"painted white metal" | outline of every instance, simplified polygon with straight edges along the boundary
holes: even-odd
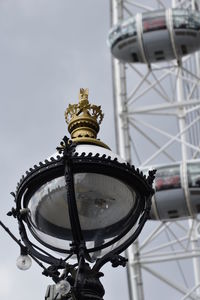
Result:
[[[199,53],[182,58],[182,63],[175,61],[160,65],[155,63],[150,66],[129,64],[123,64],[113,59],[113,76],[116,111],[119,153],[128,160],[143,166],[159,163],[172,162],[177,160],[185,162],[182,172],[182,183],[185,187],[188,209],[191,215],[187,177],[187,159],[200,158],[200,102],[199,98],[200,86],[200,72]],[[199,257],[200,253],[198,228],[200,224],[198,219],[189,221],[182,221],[151,223],[145,227],[151,227],[140,240],[139,244],[134,244],[128,251],[129,261],[128,272],[129,276],[130,300],[157,300],[161,298],[160,293],[152,298],[150,292],[146,290],[146,273],[151,274],[151,289],[159,289],[157,281],[152,280],[156,278],[172,290],[170,296],[162,294],[163,299],[170,299],[174,290],[173,299],[200,299],[200,272]],[[170,1],[156,0],[142,1],[122,0],[111,0],[113,22],[112,25],[116,24],[123,19],[139,12],[172,7],[197,8],[196,4],[200,5],[200,1],[190,0],[174,0]],[[180,274],[180,282],[169,273],[167,277],[162,271],[166,268],[166,262],[170,267],[170,272]],[[173,43],[173,30],[171,30],[171,38]],[[166,122],[172,126],[162,126]],[[169,27],[172,26],[169,15]],[[146,141],[140,144],[141,139]],[[159,270],[154,268],[159,265]],[[194,269],[190,268],[193,263]],[[187,267],[183,264],[187,262]],[[141,280],[144,275],[144,281]]]
[[[78,144],[80,145],[77,145],[75,150],[80,156],[83,152],[87,155],[91,152],[94,157],[97,153],[101,156],[105,155],[106,159],[108,157],[111,157],[112,160],[116,159],[121,163],[125,163],[126,161],[120,156],[116,154],[110,150],[96,145]],[[57,155],[57,154],[58,153],[54,154]]]
[[[118,116],[117,121],[118,145],[118,149],[119,155],[127,161],[131,163],[131,149],[130,140],[129,127],[127,115],[127,104],[126,81],[125,75],[126,77],[125,65],[119,61],[113,58],[113,65],[114,87],[115,103]],[[132,269],[129,265],[127,269],[128,279],[129,293],[131,297],[135,300],[144,300],[143,292],[141,272],[140,264],[138,261]],[[111,4],[112,8],[112,25],[116,25],[123,17],[123,1],[119,0],[112,0]],[[132,245],[133,253],[139,253],[138,241]],[[126,254],[130,257],[132,252],[129,248]]]
[[[144,265],[144,269],[150,273],[154,276],[158,278],[164,282],[168,285],[170,286],[181,293],[182,294],[188,293],[187,292],[187,291],[183,286],[179,286],[176,284],[171,280],[160,275],[158,272],[154,271],[151,269],[145,266]],[[198,298],[195,296],[189,295],[189,299],[197,300],[196,299]]]
[[[186,134],[185,127],[186,129],[185,114],[185,108],[182,106],[180,106],[178,112],[179,131],[182,133],[180,137],[181,141],[181,148],[182,156],[181,154],[182,166],[182,170],[181,174],[182,184],[183,185],[186,199],[187,206],[189,213],[190,216],[193,216],[192,207],[191,209],[189,191],[188,186],[187,165],[187,159],[188,159],[186,143],[187,143]],[[178,65],[177,70],[177,103],[181,103],[185,102],[183,90],[183,80],[181,77],[182,73],[182,69],[180,65]],[[182,62],[177,62],[180,63]]]
[[[137,14],[136,17],[136,23],[137,29],[138,41],[141,53],[142,58],[145,63],[148,64],[148,61],[146,57],[144,48],[143,39],[142,21],[142,16],[141,14]]]
[[[166,13],[167,26],[169,34],[172,47],[174,54],[174,56],[178,62],[179,59],[178,56],[176,49],[174,36],[173,23],[172,14],[172,10],[167,8]]]
[[[189,223],[192,231],[191,242],[191,248],[193,251],[197,251],[197,248],[199,251],[198,239],[199,241],[199,239],[196,228],[197,228],[197,224],[196,220],[190,220]],[[199,286],[200,284],[200,261],[199,257],[194,257],[193,260],[194,275],[195,283],[196,287],[197,285]],[[196,289],[196,293],[200,298],[200,288],[199,287]]]
[[[189,220],[189,224],[191,229],[192,234],[191,239],[191,249],[194,250],[198,249],[199,245],[198,244],[198,239],[197,228],[198,224],[196,220],[192,220],[194,221]],[[194,257],[193,260],[194,275],[195,285],[198,286],[200,285],[200,260],[198,257]],[[196,73],[199,78],[200,76],[200,55],[199,53],[195,53],[195,61]],[[195,10],[195,6],[196,2],[197,1],[193,0],[191,2],[191,8]],[[196,294],[200,297],[200,289],[199,286],[196,290]]]
[[[126,253],[129,260],[128,269],[128,273],[127,271],[128,277],[129,289],[129,293],[130,299],[139,300],[144,300],[143,283],[142,279],[141,264],[139,257],[140,257],[139,246],[138,241],[137,241],[128,248]]]

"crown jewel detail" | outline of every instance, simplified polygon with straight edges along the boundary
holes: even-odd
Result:
[[[94,105],[89,103],[88,98],[89,90],[81,88],[79,95],[79,104],[69,104],[69,105],[65,112],[65,119],[68,126],[68,130],[71,135],[72,140],[77,143],[87,143],[92,144],[99,145],[106,148],[110,148],[98,139],[97,140],[97,135],[99,131],[99,126],[103,120],[104,114],[102,113],[101,106]]]
[[[66,109],[65,116],[66,123],[68,124],[73,120],[71,119],[79,118],[83,115],[87,115],[92,118],[100,125],[103,119],[104,115],[102,112],[101,107],[102,106],[97,106],[89,103],[88,98],[89,91],[88,88],[86,89],[81,88],[80,90],[79,99],[79,104],[72,104],[74,105],[69,104],[68,108]]]

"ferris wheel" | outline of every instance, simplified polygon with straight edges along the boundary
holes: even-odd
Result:
[[[127,160],[143,168],[144,171],[156,165],[157,173],[155,185],[156,192],[152,205],[152,220],[146,225],[146,229],[139,241],[132,245],[128,250],[127,254],[129,258],[128,272],[129,292],[131,300],[169,299],[171,300],[200,299],[200,224],[198,215],[200,211],[200,55],[198,51],[200,47],[200,0],[177,0],[171,1],[157,0],[151,1],[111,0],[111,27],[108,40],[112,55],[114,103],[115,111],[117,145],[119,153]]]

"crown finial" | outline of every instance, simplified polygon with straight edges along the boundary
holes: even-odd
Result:
[[[69,105],[65,112],[65,118],[68,125],[68,130],[71,135],[72,140],[78,143],[86,143],[95,144],[103,147],[110,148],[98,139],[97,140],[97,135],[99,131],[99,126],[103,120],[104,114],[102,113],[101,106],[97,106],[89,103],[88,99],[89,89],[80,88],[79,97],[79,103],[77,104]]]
[[[84,89],[85,88],[80,88],[79,99],[79,103],[85,104],[89,104],[88,97],[89,93],[89,89],[88,88]]]

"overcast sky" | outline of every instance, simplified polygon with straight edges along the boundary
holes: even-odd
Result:
[[[72,0],[0,0],[0,97],[1,101],[0,114],[0,127],[1,147],[0,151],[1,185],[1,211],[0,218],[18,236],[17,225],[15,220],[6,216],[7,211],[13,206],[13,198],[8,194],[15,190],[17,182],[27,169],[52,154],[67,131],[67,126],[64,119],[64,111],[69,104],[78,101],[79,87],[88,87],[91,101],[102,106],[105,116],[100,135],[101,139],[115,149],[112,98],[111,63],[109,50],[106,44],[107,35],[109,28],[109,0]],[[51,281],[41,275],[41,269],[34,264],[30,270],[26,272],[19,271],[14,264],[20,252],[17,246],[4,231],[0,228],[1,243],[0,266],[0,299],[9,300],[13,298],[17,300],[30,299],[28,300],[44,299],[46,287]],[[120,269],[116,270],[106,267],[104,280],[106,292],[105,300],[116,299],[128,299],[125,272]]]
[[[107,35],[110,25],[109,0],[8,0],[0,0],[0,128],[1,146],[0,150],[1,190],[1,208],[0,219],[18,236],[17,224],[15,220],[6,216],[6,214],[14,204],[13,197],[8,193],[15,191],[17,183],[26,170],[52,154],[62,139],[67,134],[67,126],[64,119],[64,112],[69,103],[77,102],[80,87],[89,88],[89,98],[91,102],[102,106],[105,116],[99,137],[115,151],[114,124],[112,92],[111,61],[110,52],[106,44]],[[0,257],[0,299],[7,300],[44,299],[47,285],[53,282],[40,274],[42,270],[34,263],[31,269],[25,272],[19,271],[15,266],[19,251],[18,247],[0,227],[1,246]],[[128,293],[125,269],[120,268],[116,269],[106,266],[104,270],[105,276],[102,280],[106,289],[105,300],[128,300]],[[168,287],[152,285],[152,276],[143,274],[145,278],[145,299],[154,300],[156,295],[164,300],[178,300],[180,295],[174,294],[169,294]],[[177,272],[166,263],[164,269],[175,276]],[[151,232],[152,224],[148,223],[147,232]],[[146,145],[140,148],[145,154]],[[143,0],[143,3],[150,3],[155,1]],[[188,277],[192,279],[191,272],[187,272]],[[169,122],[164,124],[169,127]],[[138,138],[135,134],[134,139]]]

